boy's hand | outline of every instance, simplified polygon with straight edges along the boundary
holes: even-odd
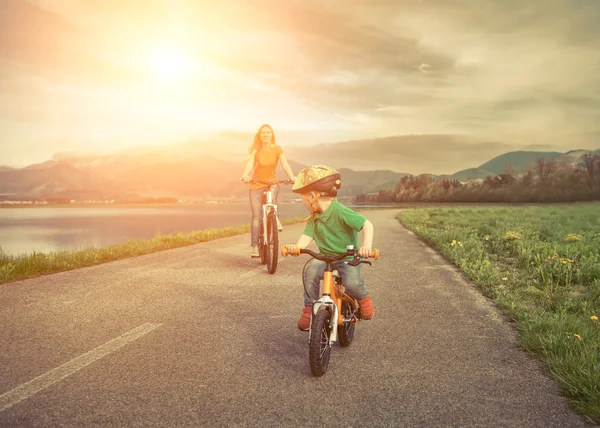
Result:
[[[368,258],[372,251],[371,247],[363,246],[359,249],[358,253],[360,257],[364,258]]]
[[[291,255],[293,256],[296,255],[296,256],[299,254],[293,254],[297,251],[298,246],[293,244],[285,244],[284,247],[286,247]]]
[[[242,176],[241,179],[243,182],[247,183],[251,181],[251,177],[249,176]]]
[[[299,252],[299,248],[297,245],[291,244],[286,244],[285,246],[287,249],[290,255],[294,256],[298,256],[300,254]]]

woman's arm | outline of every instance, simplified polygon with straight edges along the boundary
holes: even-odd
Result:
[[[247,163],[245,167],[242,176],[242,181],[247,182],[251,181],[251,176],[249,176],[250,172],[253,168],[256,151],[257,150],[253,150],[251,154],[249,155]]]
[[[286,158],[284,154],[281,154],[279,157],[283,169],[291,180],[295,180],[296,178],[291,168],[288,163]]]

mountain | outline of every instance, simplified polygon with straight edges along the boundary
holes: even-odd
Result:
[[[79,200],[128,199],[167,197],[196,200],[221,198],[246,199],[248,187],[239,181],[246,162],[246,148],[240,146],[238,156],[224,156],[217,145],[203,145],[196,142],[190,142],[174,147],[137,148],[110,155],[92,156],[60,155],[51,160],[21,168],[0,167],[0,198],[39,198],[60,197]],[[446,169],[456,165],[457,156],[469,159],[481,157],[475,154],[484,147],[499,149],[507,145],[494,146],[490,143],[467,145],[466,140],[445,136],[406,136],[318,145],[300,150],[291,146],[285,153],[293,171],[297,173],[308,164],[325,163],[338,169],[342,175],[342,186],[338,195],[345,196],[375,192],[393,188],[406,175],[418,175],[400,171],[411,171],[423,164],[421,171],[434,170],[426,161],[434,150],[437,158],[448,155]],[[501,174],[511,165],[517,173],[523,171],[540,157],[577,163],[588,150],[572,150],[566,153],[551,151],[507,151],[494,157],[471,163],[478,166],[455,170],[450,174],[418,174],[463,181]],[[299,197],[291,191],[291,186],[282,186],[280,195],[285,199]],[[359,157],[364,165],[373,168],[357,169],[344,164],[355,165]],[[287,175],[278,167],[278,176],[283,179]],[[447,150],[459,150],[450,157]],[[392,165],[396,168],[384,168],[380,165]],[[417,152],[425,159],[416,160]],[[241,137],[236,144],[245,143]],[[399,169],[405,163],[408,169]],[[443,144],[436,148],[435,144]]]
[[[490,171],[481,167],[476,168],[468,168],[457,172],[453,174],[448,178],[462,182],[466,182],[467,181],[476,179],[485,178],[489,176],[493,176],[497,174]]]
[[[559,160],[566,155],[565,153],[555,152],[518,151],[513,151],[496,157],[479,166],[480,169],[492,172],[490,175],[496,175],[504,173],[506,170],[508,165],[512,165],[517,173],[525,172],[529,165],[533,165],[538,158],[544,158],[550,160],[554,159]],[[482,179],[486,177],[478,177]]]
[[[481,142],[470,137],[454,135],[402,135],[371,139],[348,141],[330,144],[321,144],[314,146],[284,146],[285,153],[288,159],[294,159],[304,164],[325,163],[337,169],[348,168],[355,171],[386,170],[417,175],[427,171],[434,171],[438,174],[452,174],[458,170],[469,168],[487,161],[492,156],[497,156],[515,149],[512,145],[499,142]]]
[[[0,194],[9,195],[48,196],[59,196],[85,193],[97,195],[102,186],[99,179],[67,164],[51,163],[48,167],[42,167],[26,168],[0,171]]]

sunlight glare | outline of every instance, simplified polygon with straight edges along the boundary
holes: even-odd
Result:
[[[163,80],[182,79],[186,77],[191,73],[192,61],[190,55],[186,52],[176,47],[162,46],[151,50],[149,54],[148,65],[147,65],[149,73],[155,78],[159,80]]]

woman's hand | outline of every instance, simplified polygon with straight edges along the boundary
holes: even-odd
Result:
[[[251,181],[251,177],[249,176],[243,176],[239,179],[242,179],[240,180],[246,183],[249,183]]]

